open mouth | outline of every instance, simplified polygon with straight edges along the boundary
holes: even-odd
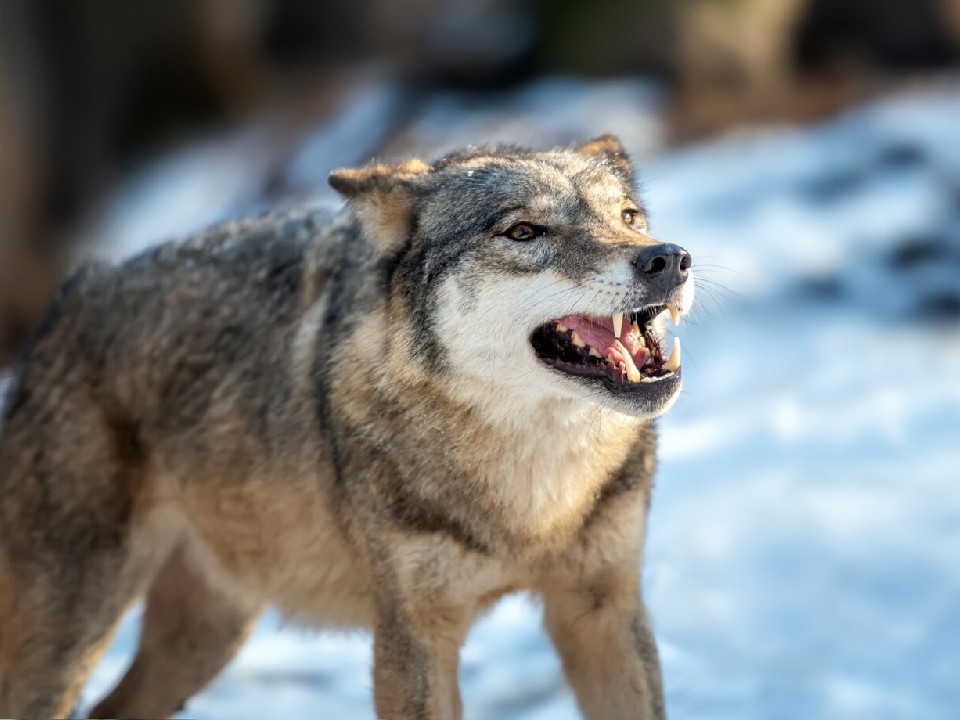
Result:
[[[606,316],[572,315],[557,319],[538,327],[530,338],[539,360],[565,373],[600,381],[612,392],[635,392],[652,383],[657,383],[680,378],[680,349],[679,338],[674,338],[671,352],[665,356],[662,339],[653,328],[655,318],[664,312],[669,312],[675,325],[679,323],[679,313],[675,305],[651,305],[628,313],[619,312]]]

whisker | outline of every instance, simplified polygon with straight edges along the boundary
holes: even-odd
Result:
[[[723,312],[726,308],[725,304],[722,304],[709,289],[703,289],[701,295],[709,299],[717,312]],[[706,312],[708,310],[702,302],[695,306]]]
[[[577,288],[582,287],[582,283],[575,283],[572,288],[567,287],[563,287],[544,297],[532,297],[531,300],[534,303],[542,304],[561,294],[573,290],[574,292]],[[561,281],[556,281],[545,287],[544,289],[552,288],[555,285],[566,281],[559,280]]]
[[[706,292],[710,292],[723,295],[726,299],[730,300],[735,299],[739,300],[744,297],[738,292],[722,284],[695,278],[694,286],[699,290]]]
[[[731,292],[736,292],[727,283],[710,276],[709,274],[703,273],[694,273],[694,284],[707,284],[723,288]]]

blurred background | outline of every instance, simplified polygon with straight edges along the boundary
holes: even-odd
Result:
[[[175,0],[131,3],[125,0],[0,0],[0,368],[19,352],[65,272],[86,257],[120,258],[223,219],[297,202],[337,205],[325,181],[331,168],[417,153],[430,158],[461,145],[506,141],[546,148],[614,131],[637,161],[655,234],[692,251],[698,276],[698,307],[679,331],[684,343],[685,394],[661,425],[662,458],[651,521],[644,583],[661,649],[671,719],[954,719],[960,709],[960,334],[960,0],[366,0]],[[368,639],[308,632],[270,615],[226,672],[182,713],[191,718],[371,717]],[[576,718],[576,710],[531,601],[511,597],[478,625],[464,650],[462,674],[467,718]],[[86,689],[85,705],[107,690],[129,661],[138,628],[134,610]]]

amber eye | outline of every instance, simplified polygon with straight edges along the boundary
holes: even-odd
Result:
[[[517,241],[528,241],[537,237],[543,233],[542,229],[528,223],[518,223],[507,230],[505,235],[512,240]]]
[[[622,219],[625,224],[629,225],[633,225],[636,219],[638,211],[634,209],[624,209],[621,214]]]

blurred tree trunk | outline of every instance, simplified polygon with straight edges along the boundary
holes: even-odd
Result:
[[[0,54],[0,368],[11,360],[16,352],[25,342],[46,304],[60,275],[59,259],[42,240],[42,176],[39,159],[39,136],[32,112],[36,101],[24,85],[29,79],[21,76],[15,79],[12,69],[27,62],[28,48],[16,45],[19,18],[8,4],[0,14],[0,22],[8,29]]]
[[[78,225],[116,178],[139,161],[196,126],[233,114],[240,116],[262,79],[258,49],[261,10],[266,0],[175,0],[159,3],[122,0],[1,0],[0,5],[0,367],[10,360],[34,328],[68,264],[70,239]]]
[[[816,119],[895,87],[906,78],[955,64],[960,56],[960,0],[682,0],[674,6],[679,14],[678,59],[671,123],[677,138],[702,135],[744,122]]]

